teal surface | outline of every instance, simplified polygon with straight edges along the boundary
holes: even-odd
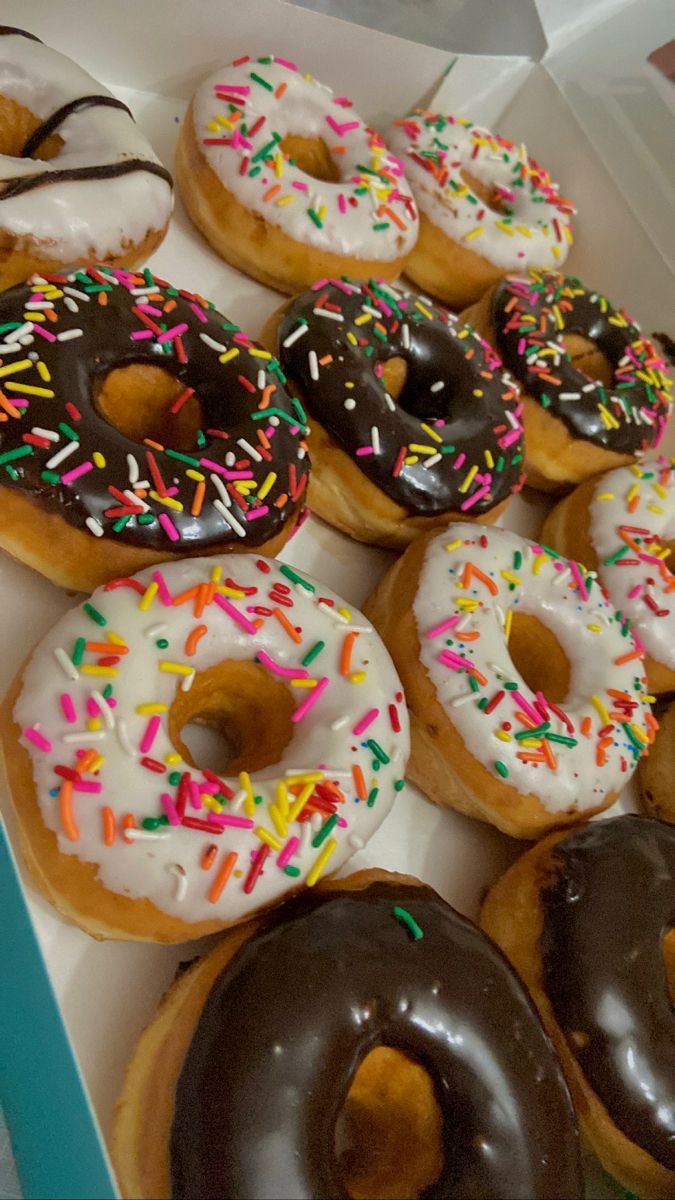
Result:
[[[98,1132],[30,918],[13,855],[0,818],[0,1098],[11,1133],[22,1188],[26,1200],[113,1200],[117,1194]]]

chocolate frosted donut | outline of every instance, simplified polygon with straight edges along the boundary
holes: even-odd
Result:
[[[557,1046],[585,1134],[607,1170],[641,1196],[675,1197],[675,1050],[673,1004],[675,985],[675,827],[657,820],[629,815],[591,824],[569,834],[556,834],[527,853],[491,891],[482,914],[482,926],[504,949],[527,983]]]
[[[493,522],[521,483],[522,439],[518,393],[491,347],[440,306],[375,280],[360,285],[344,280],[323,280],[289,303],[272,319],[263,336],[310,410],[315,471],[310,505],[317,514],[360,540],[403,547],[423,531],[458,515]]]
[[[614,308],[601,293],[587,289],[578,279],[553,272],[532,271],[526,276],[508,276],[462,316],[492,342],[524,392],[527,443],[526,466],[528,482],[548,490],[579,482],[590,475],[631,461],[640,453],[659,444],[668,418],[671,385],[662,357],[625,310]]]
[[[152,276],[99,266],[66,275],[39,277],[0,295],[0,487],[5,512],[0,545],[63,585],[88,590],[111,578],[172,557],[243,549],[276,554],[295,525],[307,477],[304,412],[299,402],[287,396],[278,362],[205,301]]]
[[[201,1196],[312,1198],[345,1197],[350,1193],[335,1150],[335,1127],[359,1066],[373,1048],[390,1047],[420,1064],[431,1078],[441,1121],[441,1158],[436,1179],[422,1194],[436,1197],[579,1197],[582,1193],[577,1137],[569,1099],[556,1058],[517,978],[493,944],[430,889],[414,880],[366,871],[330,891],[290,902],[274,919],[239,947],[216,977],[202,1012],[194,1005],[193,1029],[177,1083],[170,1143],[170,1195],[174,1198]],[[151,1072],[152,1026],[132,1064],[119,1112],[114,1154],[125,1194],[146,1195],[151,1175],[140,1188],[133,1174],[129,1119],[141,1099],[139,1071]],[[176,1034],[186,1038],[185,1012],[169,997],[165,1011],[172,1014]],[[151,1159],[167,1152],[154,1127],[142,1143]],[[223,960],[222,944],[210,958]],[[193,973],[208,972],[208,959]]]

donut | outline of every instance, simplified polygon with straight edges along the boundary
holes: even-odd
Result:
[[[518,393],[491,347],[441,307],[375,280],[359,284],[344,280],[322,280],[274,314],[263,331],[262,340],[278,356],[290,384],[308,409],[311,422],[310,444],[313,466],[309,503],[314,513],[358,540],[396,548],[404,547],[423,531],[445,525],[452,517],[492,522],[503,512],[513,493],[523,485],[522,405]]]
[[[226,262],[270,286],[289,293],[301,291],[322,276],[346,274],[360,279],[375,274],[395,280],[416,240],[418,225],[416,209],[398,159],[389,150],[378,133],[366,126],[345,96],[339,96],[283,58],[272,56],[254,59],[246,55],[212,73],[197,89],[180,130],[176,160],[176,182],[192,221]]]
[[[675,931],[673,927],[673,879],[675,875],[675,828],[659,821],[632,814],[552,835],[524,854],[490,890],[481,913],[481,926],[507,954],[529,990],[562,1063],[584,1137],[609,1173],[638,1196],[660,1200],[675,1197],[675,1043],[673,1039],[672,997],[675,992]]]
[[[580,1198],[583,1194],[576,1129],[568,1095],[556,1058],[520,982],[494,944],[418,879],[365,870],[314,894],[296,898],[264,923],[253,923],[227,936],[171,989],[135,1052],[116,1112],[112,1154],[124,1197],[180,1198],[208,1196],[288,1198],[341,1197],[486,1196]],[[355,1177],[354,1157],[336,1152],[336,1130],[348,1126],[356,1136],[363,1171]]]
[[[600,292],[589,292],[578,279],[553,272],[532,271],[526,276],[507,276],[461,317],[491,343],[523,392],[526,445],[525,469],[529,485],[545,491],[569,490],[588,477],[628,463],[660,443],[668,418],[672,383],[661,356],[626,311],[614,308]]]
[[[135,124],[129,108],[79,66],[26,31],[0,25],[0,290],[27,279],[31,274],[102,261],[134,268],[144,263],[161,242],[169,222],[173,203],[172,178]]]
[[[573,239],[570,216],[574,211],[570,201],[562,197],[547,171],[528,155],[526,148],[459,117],[417,109],[410,114],[394,121],[386,137],[402,161],[419,211],[420,235],[405,265],[405,273],[415,284],[457,310],[475,302],[507,272],[562,266]]]
[[[170,942],[193,938],[229,926],[302,886],[312,887],[326,870],[337,871],[380,825],[400,789],[409,747],[408,723],[400,685],[388,654],[369,624],[332,592],[287,565],[250,555],[175,561],[108,584],[64,616],[38,645],[2,703],[0,733],[25,856],[38,884],[61,913],[95,936]],[[196,762],[182,731],[200,721],[222,732],[218,770]]]
[[[387,644],[403,683],[411,719],[412,750],[407,776],[434,802],[488,822],[514,837],[536,838],[553,828],[575,823],[610,806],[631,777],[657,726],[650,710],[642,656],[630,628],[591,575],[575,564],[508,530],[457,523],[413,543],[377,585],[363,608]]]
[[[63,275],[38,276],[0,296],[0,496],[3,507],[0,546],[63,586],[88,592],[116,575],[125,575],[160,561],[209,552],[257,550],[268,555],[279,553],[301,514],[309,464],[305,448],[306,418],[298,400],[287,395],[279,367],[269,354],[202,298],[154,277],[149,270],[136,274],[103,266]]]
[[[586,481],[556,505],[545,521],[541,535],[542,541],[564,555],[578,559],[595,572],[616,606],[630,621],[645,650],[645,664],[650,690],[659,693],[675,690],[675,576],[668,567],[670,549],[675,545],[675,462],[665,458],[616,469],[602,476]]]
[[[649,815],[675,823],[675,702],[671,701],[663,707],[659,704],[656,709],[659,725],[655,740],[648,757],[640,763],[638,775],[643,805]]]

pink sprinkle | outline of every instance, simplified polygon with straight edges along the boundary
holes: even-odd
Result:
[[[344,214],[347,212],[347,205],[345,197],[343,193],[338,193],[338,205],[340,212]]]
[[[273,660],[269,654],[263,650],[258,650],[257,655],[258,660],[271,671],[278,676],[289,678],[304,678],[308,677],[308,670],[301,668],[289,668],[283,667]]]
[[[93,780],[91,781],[79,780],[74,783],[74,791],[81,793],[92,793],[97,794],[101,792],[103,787],[102,782]]]
[[[518,340],[517,352],[519,355],[523,355],[527,347],[527,343],[526,338],[522,337]]]
[[[155,336],[151,330],[139,330],[141,331],[136,331],[131,334],[131,340],[145,340],[153,338]]]
[[[325,287],[328,284],[334,283],[334,281],[325,277],[318,280],[312,284],[310,290],[314,291],[318,291]]]
[[[247,521],[253,520],[266,514],[269,512],[269,508],[266,504],[255,509],[249,509],[245,515]]]
[[[329,114],[326,118],[327,122],[339,137],[343,137],[348,132],[359,127],[361,122],[357,121],[348,122],[341,124],[337,122]]]
[[[23,730],[24,737],[35,745],[39,749],[45,752],[51,751],[52,747],[52,743],[47,739],[34,727],[28,727]]]
[[[162,793],[160,797],[161,803],[168,818],[169,824],[175,826],[180,824],[180,818],[174,804],[171,796],[167,793]]]
[[[300,844],[300,840],[298,836],[293,836],[288,841],[279,854],[277,860],[277,864],[281,869],[286,866],[297,850]]]
[[[460,469],[466,459],[466,455],[462,452],[453,463],[453,469]]]
[[[160,717],[157,715],[152,715],[148,722],[139,747],[140,753],[145,754],[149,752],[153,744],[160,726]]]
[[[473,665],[470,661],[455,653],[449,650],[444,650],[439,656],[439,661],[454,670],[465,669],[470,672],[474,669]]]
[[[577,584],[582,601],[587,601],[589,597],[583,578],[578,565],[575,561],[570,560],[569,565],[571,573]]]
[[[228,813],[210,813],[208,818],[209,822],[215,825],[226,827],[244,828],[249,829],[255,827],[255,821],[249,818],[243,817]]]
[[[353,728],[352,733],[356,736],[358,736],[368,728],[378,716],[380,712],[380,708],[371,708]]]
[[[427,632],[426,636],[430,639],[440,635],[447,630],[453,627],[460,621],[462,614],[456,614]]]
[[[466,511],[484,497],[490,491],[490,485],[486,484],[475,492],[472,496],[462,502],[460,506],[461,511]]]
[[[498,440],[499,448],[506,449],[520,438],[522,433],[522,429],[512,429]]]
[[[226,612],[240,625],[250,634],[256,634],[256,627],[232,604],[223,596],[218,594],[214,596],[214,602]]]
[[[335,97],[332,101],[336,104],[343,107],[353,107],[353,102],[346,97]]]
[[[540,723],[541,719],[540,715],[518,691],[514,690],[511,694],[514,700],[517,701],[525,715],[538,724]]]
[[[292,714],[291,718],[294,723],[301,721],[307,713],[317,701],[329,684],[329,678],[326,676],[320,679],[316,687],[312,689],[306,699]]]
[[[251,90],[250,85],[241,85],[219,84],[215,84],[215,91],[222,90],[232,93],[238,93],[244,95],[249,94]]]
[[[203,802],[201,796],[202,787],[192,780],[189,785],[190,797],[191,804],[194,809],[199,810],[203,807]]]
[[[55,335],[48,330],[43,328],[40,325],[36,324],[33,327],[33,332],[37,333],[49,342],[54,342],[57,340]]]
[[[61,484],[68,485],[75,480],[93,469],[93,464],[91,461],[87,461],[65,474],[61,478]]]
[[[157,583],[158,589],[158,593],[160,600],[164,606],[172,606],[172,597],[161,571],[158,570],[154,572],[153,571],[152,580]]]
[[[158,345],[173,340],[182,334],[187,331],[188,327],[187,323],[182,323],[163,332],[157,337]]]
[[[203,310],[199,305],[195,303],[191,303],[190,306],[193,312],[202,323],[206,323],[207,319],[206,315]]]
[[[200,461],[201,465],[217,472],[229,480],[244,479],[253,479],[253,472],[249,471],[230,471],[218,463],[203,457]]]
[[[291,62],[280,57],[276,56],[275,61],[280,65],[290,70],[294,71],[298,71],[297,65]]]
[[[292,185],[295,189],[303,191],[308,191],[308,185],[301,181],[293,181]]]
[[[633,599],[637,597],[640,593],[642,589],[642,585],[637,583],[628,593],[628,598]]]
[[[179,534],[174,524],[167,514],[161,513],[158,518],[161,525],[167,535],[171,541],[175,542],[179,540]]]
[[[89,697],[86,702],[86,707],[88,715],[95,718],[99,716],[100,712],[99,706],[95,700],[91,697]]]
[[[162,310],[153,305],[147,304],[143,304],[139,303],[136,307],[140,310],[151,315],[161,317],[163,314]]]
[[[372,446],[364,446],[366,447],[361,447],[356,450],[356,456],[364,456],[373,454],[374,450]]]
[[[77,717],[76,711],[70,694],[65,693],[60,695],[60,701],[63,713],[67,721],[71,724],[76,723]]]

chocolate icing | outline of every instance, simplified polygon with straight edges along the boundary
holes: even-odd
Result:
[[[178,1082],[170,1150],[173,1197],[218,1196],[319,1200],[347,1196],[334,1153],[335,1124],[360,1062],[377,1045],[391,1045],[421,1063],[431,1076],[442,1115],[445,1158],[440,1177],[424,1195],[442,1197],[580,1197],[583,1192],[573,1114],[559,1064],[519,981],[495,945],[428,888],[391,882],[331,895],[304,894],[291,902],[237,952],[214,985],[200,1017]],[[424,935],[417,941],[394,913],[397,905],[414,918]]]
[[[103,267],[47,277],[47,284],[21,285],[0,294],[0,326],[20,327],[33,316],[26,303],[47,294],[56,320],[44,323],[52,342],[34,334],[22,352],[4,355],[0,342],[0,361],[7,370],[0,383],[8,401],[27,406],[0,425],[0,486],[19,489],[78,529],[93,517],[107,534],[136,547],[200,553],[212,546],[243,541],[224,516],[223,505],[245,531],[247,545],[258,546],[274,536],[298,507],[308,469],[299,442],[305,431],[301,406],[290,399],[281,383],[277,365],[231,323],[207,303],[146,273],[139,274]],[[200,397],[203,415],[203,442],[185,454],[137,443],[109,424],[94,406],[94,395],[110,370],[137,363],[160,366]],[[262,485],[273,471],[278,477],[260,504],[239,494],[238,481]],[[191,515],[197,481],[186,472],[201,473],[206,489],[200,515]],[[139,504],[135,499],[128,455],[138,462],[138,479],[149,481]],[[79,441],[78,449],[52,470],[45,464],[71,440]],[[154,496],[158,489],[151,459],[170,498],[167,506]],[[56,440],[35,441],[35,430],[58,433]],[[160,340],[163,331],[183,327],[179,339]],[[88,471],[69,482],[69,472],[87,462]],[[46,395],[18,392],[13,386],[44,389]],[[82,330],[81,336],[59,342],[58,338],[72,330]],[[32,364],[14,374],[10,367],[21,359]],[[266,405],[281,415],[259,418]],[[237,354],[224,364],[219,358],[232,349]],[[174,540],[165,528],[169,519],[178,535]],[[96,465],[95,453],[104,454],[105,466]],[[38,374],[37,358],[49,374]],[[98,302],[101,291],[107,296],[105,307]],[[260,513],[248,522],[247,510]],[[165,302],[172,310],[164,315]]]
[[[439,307],[373,281],[359,285],[327,280],[290,302],[278,330],[278,352],[282,366],[297,387],[311,413],[372,482],[400,506],[419,516],[459,510],[465,505],[469,516],[485,513],[514,492],[520,473],[521,450],[516,391],[503,377],[501,364],[490,347]],[[374,371],[394,356],[406,360],[408,376],[399,400],[388,404],[384,385]],[[309,331],[287,347],[282,344],[304,322]],[[316,353],[320,379],[312,379],[309,351]],[[358,452],[373,445],[373,426],[379,431],[379,452]],[[342,321],[319,315],[322,310],[342,314]],[[463,485],[473,465],[478,467],[468,488]],[[356,402],[354,409],[345,409],[345,399]],[[432,385],[442,382],[444,386],[432,392]],[[402,447],[409,462],[402,462]]]
[[[125,111],[130,118],[134,120],[133,115],[127,106],[121,101],[112,96],[106,95],[87,95],[76,99],[62,106],[36,128],[24,145],[18,157],[31,157],[48,136],[53,133],[70,115],[90,107],[99,106],[114,107]]]
[[[557,1020],[582,1071],[619,1129],[663,1166],[675,1171],[675,1021],[663,959],[663,937],[675,922],[675,827],[653,819],[629,815],[591,824],[564,837],[553,849],[553,880],[543,893],[544,923],[541,941],[545,988]]]
[[[551,272],[532,272],[526,276],[507,276],[493,291],[491,314],[495,345],[504,362],[527,393],[567,426],[573,436],[619,453],[632,454],[657,444],[667,418],[669,380],[663,374],[664,364],[657,351],[627,314],[612,307],[600,293],[591,293],[576,278]],[[609,389],[574,366],[562,341],[565,334],[577,333],[595,342],[612,367],[613,379]],[[556,344],[558,355],[551,354],[551,345]]]

